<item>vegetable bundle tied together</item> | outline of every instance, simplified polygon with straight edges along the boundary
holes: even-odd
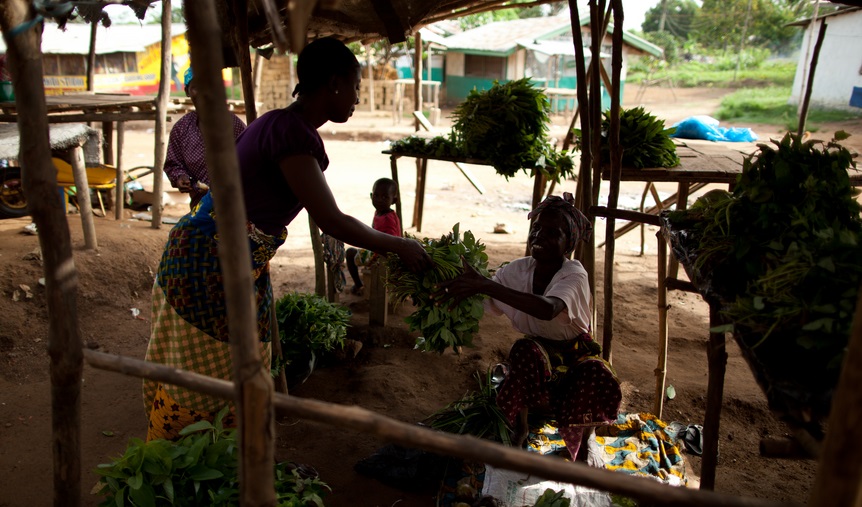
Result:
[[[419,330],[423,335],[425,341],[417,345],[420,349],[441,353],[451,346],[457,353],[460,346],[472,346],[472,336],[478,329],[478,323],[484,312],[481,294],[463,300],[453,309],[438,305],[430,296],[440,282],[454,278],[460,274],[462,269],[462,259],[486,277],[488,260],[484,244],[478,241],[470,231],[466,231],[461,239],[458,223],[451,232],[438,239],[421,239],[421,243],[433,261],[434,268],[420,273],[412,272],[405,267],[397,256],[390,256],[387,261],[388,272],[387,285],[394,300],[400,302],[409,298],[417,309],[405,319],[412,331]]]

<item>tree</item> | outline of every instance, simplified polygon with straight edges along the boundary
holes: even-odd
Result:
[[[745,46],[769,48],[774,51],[786,47],[797,35],[795,28],[785,25],[794,20],[803,7],[803,2],[788,0],[703,0],[703,4],[695,20],[692,32],[693,37],[705,47],[728,50],[737,48],[740,42],[743,27],[747,26]]]
[[[647,11],[641,28],[644,33],[666,31],[683,40],[687,39],[692,28],[693,23],[700,9],[697,3],[693,0],[662,0],[659,4]],[[664,21],[662,24],[662,16],[664,13]]]

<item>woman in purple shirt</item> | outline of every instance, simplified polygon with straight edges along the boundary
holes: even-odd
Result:
[[[286,108],[270,111],[251,123],[236,142],[247,217],[248,236],[251,248],[262,368],[270,368],[272,331],[270,327],[273,298],[267,263],[287,237],[287,226],[304,207],[324,232],[345,242],[378,252],[395,253],[412,269],[419,270],[431,266],[431,261],[421,244],[414,240],[378,232],[340,210],[323,175],[329,161],[317,129],[328,121],[341,123],[348,120],[358,102],[360,67],[355,57],[343,43],[330,37],[311,42],[300,54],[297,65],[299,84],[294,92],[298,100]],[[232,374],[223,282],[217,253],[218,245],[212,195],[207,192],[191,213],[182,218],[170,233],[153,288],[153,329],[147,352],[147,360],[227,380],[231,380]],[[234,407],[228,402],[175,386],[144,381],[144,400],[149,419],[148,440],[159,438],[176,439],[184,426],[203,419],[212,420],[224,406]],[[233,424],[233,416],[227,416],[224,424]]]
[[[209,189],[210,179],[205,158],[205,147],[202,132],[199,125],[199,116],[195,110],[188,113],[178,120],[171,129],[164,168],[165,173],[173,186],[181,192],[190,194],[190,208],[193,209]],[[194,108],[198,109],[197,92],[193,79],[192,67],[189,67],[184,76],[185,91],[192,101]],[[246,128],[245,124],[235,114],[231,114],[233,125],[234,138],[238,137]]]

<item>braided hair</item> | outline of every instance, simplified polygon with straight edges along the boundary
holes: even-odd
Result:
[[[300,52],[297,62],[297,68],[298,82],[292,94],[294,97],[298,95],[308,95],[327,85],[333,76],[346,76],[360,67],[358,60],[344,43],[332,37],[327,37],[312,41]]]

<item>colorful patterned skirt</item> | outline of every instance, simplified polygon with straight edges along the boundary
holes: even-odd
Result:
[[[556,420],[559,430],[568,450],[574,459],[580,446],[584,428],[611,423],[616,420],[622,396],[619,382],[611,366],[601,358],[598,346],[587,333],[575,339],[564,341],[551,340],[538,337],[526,337],[515,342],[509,354],[509,371],[497,397],[497,403],[511,425],[515,426],[523,409],[536,409],[547,412]]]
[[[220,379],[233,380],[223,279],[218,255],[219,239],[216,232],[212,196],[208,193],[189,215],[184,216],[170,232],[153,287],[152,333],[146,355],[146,360]],[[175,440],[184,426],[203,419],[211,420],[225,406],[231,407],[231,414],[235,413],[230,402],[180,387],[144,380],[143,386],[144,402],[149,421],[147,440],[162,438]],[[250,243],[262,367],[269,370],[271,361],[271,313],[274,309],[272,290],[268,268],[269,261],[286,238],[286,230],[278,237],[266,235],[249,222],[247,228]],[[224,423],[231,424],[231,416]]]

